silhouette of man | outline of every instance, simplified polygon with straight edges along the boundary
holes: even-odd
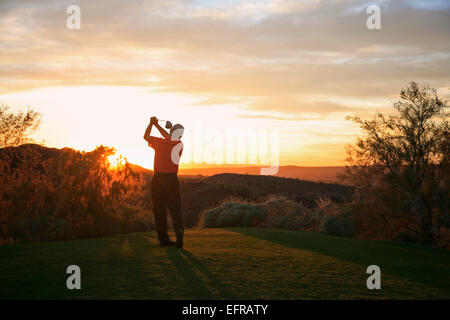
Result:
[[[154,164],[154,173],[151,184],[151,193],[158,237],[161,246],[175,246],[178,248],[183,248],[183,240],[184,230],[181,212],[181,202],[179,186],[179,182],[177,176],[179,162],[183,148],[183,144],[180,139],[184,132],[184,127],[180,124],[176,124],[170,128],[170,133],[160,126],[156,117],[152,117],[143,137],[155,151]],[[170,240],[167,231],[167,209],[169,209],[172,219],[172,223],[176,236],[176,242]],[[150,135],[153,125],[157,128],[164,138],[155,137]]]

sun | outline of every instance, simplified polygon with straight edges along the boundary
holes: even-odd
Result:
[[[110,167],[115,168],[123,166],[126,162],[126,158],[122,157],[124,156],[120,154],[114,154],[107,157],[107,161],[110,166]]]

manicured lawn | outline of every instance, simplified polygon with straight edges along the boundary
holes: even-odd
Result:
[[[403,243],[379,242],[335,237],[317,233],[259,229],[240,229],[206,229],[186,231],[184,250],[158,246],[155,232],[132,234],[126,234],[97,239],[4,246],[0,248],[0,299],[235,299],[450,299],[450,251]],[[66,285],[66,267],[73,264],[81,266],[82,290],[67,290]],[[366,267],[373,264],[381,267],[382,290],[368,290],[366,286]]]

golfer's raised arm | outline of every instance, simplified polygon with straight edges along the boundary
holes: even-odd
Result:
[[[155,117],[152,117],[150,122],[145,131],[143,139],[144,138],[148,143],[149,141],[150,135],[153,124],[154,126],[155,121],[152,119]]]
[[[161,134],[165,139],[169,140],[171,139],[170,134],[166,131],[165,130],[165,129],[161,127],[157,121],[156,121],[154,125],[158,129]]]

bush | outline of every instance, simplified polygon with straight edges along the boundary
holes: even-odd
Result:
[[[284,215],[275,217],[270,224],[271,227],[275,228],[291,230],[304,230],[308,229],[309,224],[305,223],[309,219],[305,219],[308,215],[302,210],[303,208],[298,204],[294,209],[290,211],[285,213]]]
[[[267,217],[267,211],[260,205],[255,205],[246,203],[232,202],[227,202],[217,208],[208,210],[204,213],[203,226],[206,227],[241,227],[262,226]]]
[[[219,207],[207,210],[203,214],[203,227],[260,227],[275,228],[291,230],[304,230],[321,231],[318,229],[321,224],[322,215],[305,207],[301,204],[294,201],[283,198],[277,198],[272,200],[261,203],[250,203],[234,201],[226,202]]]
[[[102,236],[116,233],[145,231],[153,228],[154,224],[151,212],[143,207],[142,201],[144,194],[143,189],[145,185],[142,176],[133,170],[128,163],[118,166],[111,166],[106,158],[113,153],[113,149],[101,146],[90,152],[78,152],[67,148],[62,150],[45,148],[37,145],[25,145],[20,147],[2,149],[0,155],[0,244],[31,241],[71,239]]]
[[[348,237],[352,237],[354,234],[354,222],[349,218],[343,215],[332,215],[327,217],[325,221],[324,228],[325,233],[333,235]]]

